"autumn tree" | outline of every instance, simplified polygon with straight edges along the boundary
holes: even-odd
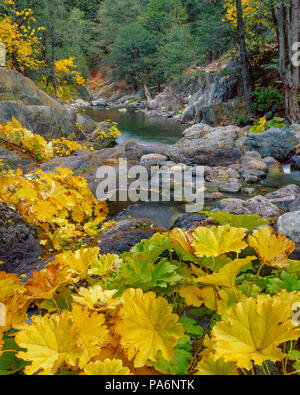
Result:
[[[33,11],[29,8],[18,10],[15,1],[6,1],[1,8],[0,19],[0,42],[4,43],[7,53],[7,67],[15,69],[20,72],[24,72],[27,70],[36,70],[40,67],[41,63],[39,56],[41,52],[41,37],[38,32],[43,30],[43,26],[36,29],[33,26],[36,20],[33,15]]]

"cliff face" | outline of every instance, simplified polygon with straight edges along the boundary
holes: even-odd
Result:
[[[163,92],[158,95],[149,103],[148,110],[155,112],[159,112],[167,115],[171,113],[177,112],[182,115],[177,117],[185,123],[206,123],[214,126],[222,123],[226,124],[234,122],[234,118],[235,112],[244,110],[244,101],[242,97],[242,91],[240,79],[229,76],[225,77],[211,72],[203,72],[180,83],[172,81],[167,85]]]
[[[74,131],[77,120],[77,112],[71,111],[36,86],[32,80],[15,71],[4,68],[0,68],[0,123],[4,124],[11,120],[13,116],[21,122],[28,129],[45,137],[53,138],[63,134],[67,136]]]

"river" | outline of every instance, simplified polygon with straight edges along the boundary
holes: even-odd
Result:
[[[151,117],[147,116],[141,112],[129,111],[125,113],[121,112],[116,109],[107,109],[89,108],[84,112],[95,120],[99,122],[109,119],[118,123],[118,127],[123,135],[119,138],[118,143],[122,143],[130,140],[143,144],[159,142],[159,143],[174,144],[182,137],[182,133],[187,127],[172,120],[159,117]],[[185,205],[180,203],[171,202],[167,203],[161,202],[148,202],[146,203],[139,203],[131,205],[127,211],[127,214],[133,217],[153,220],[162,226],[168,229],[173,225],[176,219],[185,214]],[[257,191],[256,194],[264,195],[269,192],[273,191],[290,184],[300,184],[300,172],[290,172],[288,166],[285,166],[285,174],[275,175],[269,174],[261,184],[256,186]],[[251,196],[241,193],[232,195],[226,194],[226,197],[231,197],[247,199]],[[212,183],[207,183],[206,185],[208,192],[212,192],[217,191],[217,186]]]
[[[84,112],[93,119],[98,122],[106,120],[111,120],[117,122],[119,130],[122,132],[122,136],[118,139],[118,143],[121,143],[132,140],[138,143],[143,143],[141,144],[157,142],[173,145],[182,137],[182,133],[187,127],[178,122],[160,117],[150,117],[141,112],[137,112],[130,110],[125,113],[119,111],[115,109],[105,109],[89,108]]]

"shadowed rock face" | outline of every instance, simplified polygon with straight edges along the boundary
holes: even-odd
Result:
[[[45,137],[61,136],[63,130],[66,136],[73,132],[75,128],[77,120],[77,115],[75,111],[70,111],[63,105],[48,95],[36,86],[32,80],[13,70],[2,68],[0,70],[0,123],[4,124],[11,120],[13,115],[17,119],[28,129]]]
[[[29,272],[32,268],[33,264],[38,261],[38,257],[42,255],[42,250],[36,233],[32,226],[21,216],[4,204],[0,203],[0,259],[5,263],[0,266],[0,270],[12,273],[21,274]]]

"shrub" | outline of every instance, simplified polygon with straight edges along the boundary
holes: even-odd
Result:
[[[264,117],[256,121],[249,133],[262,133],[273,127],[278,128],[285,128],[288,126],[284,123],[284,118],[274,117],[271,121],[267,122],[266,118]]]
[[[262,114],[266,114],[270,110],[272,106],[276,104],[280,106],[282,104],[283,100],[282,94],[280,92],[277,88],[273,88],[257,87],[254,91],[251,96],[253,101],[252,106],[252,111],[256,113]]]

